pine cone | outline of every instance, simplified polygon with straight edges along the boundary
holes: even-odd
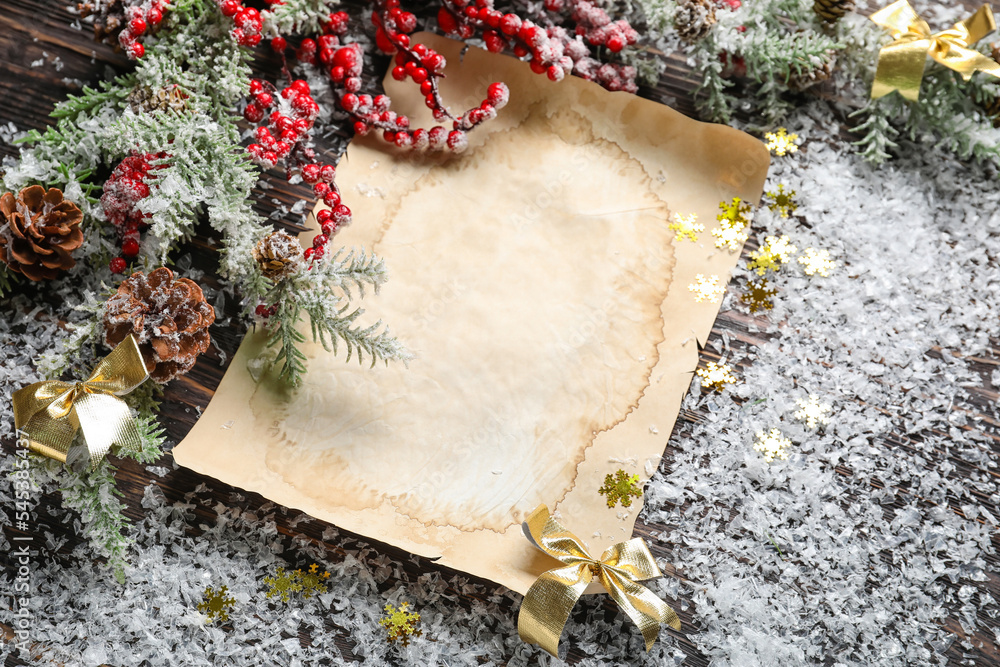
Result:
[[[188,110],[187,96],[177,85],[170,85],[154,90],[144,86],[138,86],[130,92],[126,100],[133,112],[137,114],[142,113],[153,113],[171,111],[182,114]]]
[[[679,0],[674,18],[674,25],[681,39],[689,43],[694,43],[706,36],[711,28],[716,23],[714,2],[710,0]]]
[[[94,29],[95,41],[108,43],[116,48],[120,48],[118,36],[127,24],[125,3],[121,0],[85,0],[77,4],[77,10],[82,18],[94,17]]]
[[[186,278],[176,278],[169,268],[159,268],[146,275],[138,271],[121,283],[116,294],[107,301],[104,315],[105,343],[113,348],[131,333],[135,334],[151,377],[156,382],[165,383],[188,372],[194,365],[197,357],[208,349],[210,342],[209,326],[215,321],[215,310],[205,300],[203,292],[197,284]]]
[[[83,233],[78,227],[84,216],[76,204],[63,198],[63,194],[59,189],[51,188],[47,193],[43,187],[36,185],[22,189],[16,198],[11,192],[0,195],[0,258],[12,271],[21,273],[33,281],[54,279],[61,271],[71,269],[76,263],[70,253],[83,244]]]
[[[259,241],[253,251],[253,256],[264,276],[273,280],[278,280],[294,272],[301,260],[303,253],[301,246],[296,238],[280,230],[270,234]]]
[[[830,51],[829,59],[822,64],[809,70],[802,72],[794,73],[789,77],[788,86],[791,90],[801,91],[827,80],[832,76],[835,64],[835,58]]]
[[[854,5],[854,0],[814,0],[813,10],[824,21],[831,23],[835,22],[840,19],[849,11],[853,9]]]

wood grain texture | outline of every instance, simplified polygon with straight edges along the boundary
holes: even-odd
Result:
[[[93,43],[89,28],[73,29],[74,17],[66,11],[63,0],[16,0],[4,3],[0,24],[0,125],[12,121],[21,130],[50,126],[49,113],[56,102],[79,90],[81,83],[94,84],[110,72],[128,69],[128,61],[107,46]],[[139,520],[145,515],[140,502],[144,488],[152,481],[160,487],[170,502],[195,498],[195,519],[188,524],[188,534],[195,537],[216,521],[215,503],[231,503],[236,493],[245,496],[240,505],[260,515],[272,512],[288,553],[294,553],[292,536],[300,536],[325,549],[327,558],[335,561],[368,540],[343,533],[335,542],[323,542],[324,523],[312,520],[292,522],[301,513],[291,508],[274,508],[267,500],[180,468],[159,479],[134,461],[122,461],[118,477],[129,519]],[[226,304],[227,317],[211,329],[215,344],[190,374],[170,384],[163,399],[163,423],[170,438],[176,442],[186,434],[212,396],[245,330],[236,317],[237,303]],[[642,96],[665,102],[689,115],[695,115],[691,94],[698,80],[680,58],[669,58],[666,70],[657,87],[641,89]],[[68,554],[82,539],[71,530],[73,526],[47,519],[47,509],[61,505],[57,494],[42,497],[36,510],[35,544],[45,544],[44,533],[50,532],[66,542],[44,556],[71,564]],[[710,343],[725,334],[730,337],[730,347],[738,353],[767,342],[751,316],[735,311],[724,311],[717,319]],[[388,546],[375,544],[375,552],[387,555],[402,565],[404,573],[379,584],[382,591],[436,571],[447,577],[455,573]],[[986,387],[966,388],[971,403],[979,408],[979,431],[989,436],[994,451],[1000,451],[1000,437],[994,405],[998,395]],[[997,639],[981,630],[971,638],[976,648],[965,652],[957,642],[947,651],[954,664],[971,659],[978,665],[1000,665]],[[272,188],[255,192],[261,210],[272,197],[288,205],[310,194],[307,188],[290,186],[276,174],[269,181]],[[206,227],[184,250],[199,267],[214,268],[217,241]],[[688,656],[685,665],[700,667],[708,664],[686,636],[698,630],[691,606],[680,612],[683,633],[671,633]],[[676,446],[707,413],[685,409],[681,411],[661,465],[669,471]],[[628,629],[628,621],[605,595],[583,599],[575,614],[601,607],[607,616]],[[326,630],[336,636],[341,655],[348,660],[355,654],[348,631],[329,623]],[[972,360],[972,367],[987,377],[997,367],[1000,350],[992,349],[988,358]],[[668,526],[644,522],[641,516],[634,533],[646,537],[669,530]],[[987,586],[994,597],[1000,598],[997,558],[989,558],[990,581]],[[474,595],[453,588],[448,591],[467,610],[477,601]],[[967,462],[953,458],[953,477],[968,476],[973,471]],[[912,450],[913,440],[902,433],[889,438],[891,446]],[[488,582],[476,582],[481,603],[497,589]],[[946,628],[963,638],[957,615],[941,621]],[[366,80],[375,82],[388,61],[375,62]],[[655,556],[669,558],[670,549],[655,540],[651,542]],[[7,539],[20,535],[5,516],[4,529]],[[703,362],[718,360],[710,345],[703,353]],[[274,74],[276,63],[264,57],[265,74]],[[0,563],[9,573],[13,566],[6,554],[0,554]],[[0,155],[15,155],[17,149],[3,144]],[[568,659],[572,665],[582,657],[570,647]],[[352,12],[358,21],[362,10],[355,0]],[[847,478],[852,472],[842,465],[836,471]],[[334,153],[336,137],[323,147]],[[209,274],[204,282],[215,287],[218,281]],[[953,510],[960,513],[957,499],[949,499]],[[13,657],[7,665],[29,664]],[[5,440],[4,451],[12,451],[13,443]],[[927,356],[941,355],[941,350],[928,350]],[[994,536],[994,546],[1000,550],[1000,538]],[[512,607],[504,608],[512,616],[517,612]],[[204,483],[208,490],[194,493]],[[169,466],[169,453],[162,462]],[[41,58],[43,66],[32,67]],[[421,15],[433,13],[425,8]]]

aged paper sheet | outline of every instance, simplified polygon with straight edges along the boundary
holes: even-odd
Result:
[[[308,345],[309,373],[303,387],[289,391],[267,376],[255,383],[247,364],[262,351],[262,335],[248,335],[207,410],[174,454],[178,463],[340,526],[524,593],[539,573],[556,565],[521,536],[520,520],[544,502],[599,555],[610,544],[629,538],[642,501],[611,510],[597,491],[606,474],[621,469],[647,480],[659,462],[697,361],[697,341],[707,339],[719,305],[696,301],[687,287],[697,274],[718,275],[724,285],[739,255],[714,248],[711,233],[720,200],[738,196],[755,203],[761,194],[769,156],[760,142],[733,129],[692,121],[665,107],[571,77],[557,84],[531,73],[527,64],[472,48],[461,57],[461,44],[426,34],[417,37],[446,56],[449,64],[442,94],[455,110],[477,105],[491,81],[507,82],[512,100],[496,119],[470,134],[470,149],[461,156],[411,155],[374,138],[355,139],[338,168],[338,183],[356,221],[335,237],[334,244],[371,249],[386,260],[392,278],[380,294],[364,299],[367,322],[382,319],[416,356],[409,365],[367,367]],[[434,125],[415,86],[386,79],[387,92],[416,127]],[[668,226],[670,213],[695,213],[706,226],[697,243],[675,239]]]

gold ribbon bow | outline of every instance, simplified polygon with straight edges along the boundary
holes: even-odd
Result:
[[[897,90],[907,99],[917,102],[927,56],[959,73],[967,82],[975,71],[982,71],[1000,78],[1000,63],[969,47],[996,29],[995,19],[989,6],[984,4],[974,15],[954,25],[951,29],[932,34],[927,23],[920,18],[906,0],[899,0],[872,15],[870,20],[889,31],[895,41],[881,49],[871,95],[874,100]]]
[[[54,380],[35,383],[13,393],[15,427],[27,436],[30,449],[43,455],[64,462],[78,430],[82,429],[88,448],[92,468],[98,464],[114,445],[135,451],[140,448],[140,437],[128,406],[119,396],[130,392],[145,381],[148,375],[136,338],[130,335],[106,357],[100,361],[86,381],[71,383]]]
[[[518,619],[518,632],[523,641],[535,644],[557,657],[559,639],[570,612],[595,576],[620,607],[642,631],[647,652],[656,641],[661,623],[668,623],[676,630],[680,630],[680,622],[676,613],[648,589],[638,582],[662,576],[649,549],[640,537],[610,546],[598,560],[592,558],[581,541],[551,517],[546,505],[539,505],[522,525],[525,535],[536,547],[566,565],[543,573],[530,587],[521,606]]]

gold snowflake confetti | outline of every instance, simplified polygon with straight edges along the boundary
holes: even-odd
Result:
[[[289,573],[283,568],[278,568],[273,576],[264,578],[263,583],[269,586],[269,591],[265,594],[269,598],[279,597],[283,602],[288,602],[292,593],[301,591],[302,587],[299,581],[298,572]]]
[[[769,132],[765,134],[767,148],[774,154],[779,156],[794,153],[798,150],[798,146],[795,142],[798,138],[797,134],[788,134],[786,128],[780,126],[776,133]]]
[[[797,193],[793,190],[785,193],[784,184],[779,184],[777,190],[765,192],[765,195],[768,200],[768,208],[772,211],[780,214],[782,218],[788,218],[791,213],[794,213],[798,206],[794,199]]]
[[[701,379],[702,388],[711,388],[717,391],[722,391],[726,384],[734,384],[737,378],[732,374],[730,365],[724,364],[718,364],[714,362],[708,362],[705,368],[701,368],[697,370],[697,374]]]
[[[204,592],[204,599],[197,607],[198,610],[206,614],[208,622],[211,623],[217,620],[225,622],[229,619],[229,612],[235,604],[236,600],[228,595],[228,590],[227,586],[223,586],[217,591],[211,587],[207,587]]]
[[[688,289],[695,294],[695,302],[701,302],[707,300],[712,303],[718,303],[725,290],[723,286],[719,285],[718,276],[712,275],[707,278],[702,274],[697,274],[695,277],[696,283],[688,284]]]
[[[674,214],[674,222],[669,225],[669,229],[674,230],[676,239],[683,240],[686,238],[693,242],[697,242],[697,233],[703,232],[705,228],[703,224],[696,222],[697,218],[696,214],[692,214],[684,215]]]
[[[751,280],[747,282],[747,290],[741,297],[741,301],[748,306],[750,312],[755,313],[759,311],[769,310],[773,308],[773,302],[770,298],[777,294],[777,289],[769,289],[769,283],[765,277],[757,281]]]
[[[632,497],[641,497],[642,491],[639,485],[638,475],[629,475],[623,470],[619,469],[614,475],[607,474],[604,481],[604,485],[597,491],[602,495],[606,496],[607,506],[612,509],[620,502],[623,507],[630,507],[632,503]]]
[[[807,428],[814,429],[821,425],[827,425],[830,423],[829,414],[831,410],[831,406],[819,402],[818,396],[810,395],[809,400],[795,399],[800,408],[794,415],[798,419],[805,422]]]
[[[732,252],[738,251],[742,245],[748,238],[749,235],[745,228],[723,227],[718,229],[713,229],[712,234],[715,238],[715,247],[720,248],[727,248]]]
[[[778,428],[773,428],[767,433],[761,431],[756,434],[756,441],[754,445],[754,450],[762,453],[763,457],[766,462],[772,462],[775,458],[786,459],[788,458],[787,450],[792,444],[790,440],[783,437]]]
[[[747,267],[755,271],[762,276],[768,270],[777,271],[783,263],[788,263],[791,254],[796,252],[796,247],[791,244],[788,236],[775,237],[769,235],[765,240],[765,245],[750,254],[751,261]]]
[[[402,646],[408,646],[411,637],[419,637],[423,633],[416,627],[420,620],[420,614],[408,611],[409,603],[404,601],[398,609],[391,604],[387,604],[384,609],[386,615],[379,621],[379,625],[387,630],[387,638],[389,642],[400,641]]]
[[[734,197],[731,202],[721,201],[719,207],[721,212],[717,216],[717,220],[721,223],[723,227],[734,227],[741,228],[750,225],[750,218],[748,217],[752,210],[752,206],[748,203],[743,201],[738,197]]]
[[[836,267],[836,262],[830,259],[829,251],[825,250],[818,250],[814,248],[805,248],[803,256],[798,257],[798,262],[802,265],[805,273],[810,276],[818,274],[826,278],[831,270]]]
[[[299,578],[303,598],[308,599],[315,594],[327,593],[328,589],[324,581],[330,577],[329,571],[319,572],[318,565],[312,564],[308,569],[308,573],[297,569],[298,580]]]

